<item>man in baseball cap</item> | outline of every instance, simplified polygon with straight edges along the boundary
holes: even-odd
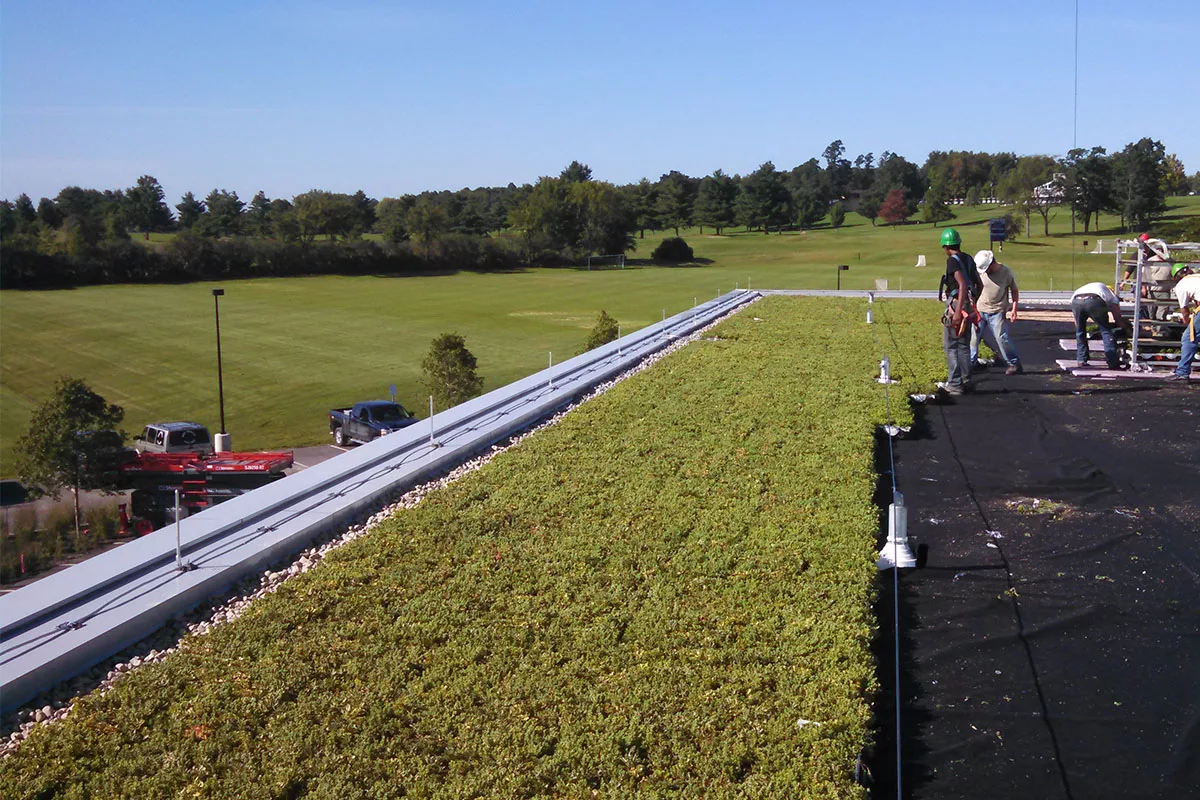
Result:
[[[1185,327],[1181,339],[1181,355],[1180,362],[1173,374],[1167,377],[1167,381],[1189,381],[1192,365],[1200,345],[1200,324],[1196,321],[1200,313],[1200,274],[1194,274],[1190,264],[1180,263],[1174,265],[1171,276],[1179,278],[1173,290],[1182,312]]]
[[[982,284],[982,290],[976,302],[977,309],[982,317],[980,326],[974,328],[971,344],[972,364],[977,360],[979,342],[985,325],[990,332],[999,357],[1007,364],[1006,375],[1015,375],[1024,372],[1016,349],[1009,336],[1009,324],[1017,320],[1019,292],[1015,276],[1009,267],[997,261],[992,250],[981,250],[975,254],[974,259]]]

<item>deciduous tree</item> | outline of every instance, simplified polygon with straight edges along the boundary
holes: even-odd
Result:
[[[887,224],[895,225],[907,219],[909,213],[905,197],[905,191],[901,188],[894,188],[889,191],[879,209],[879,214]]]
[[[1051,181],[1054,174],[1055,160],[1047,156],[1024,156],[1017,160],[1016,167],[1006,174],[998,189],[1002,197],[1012,203],[1026,219],[1026,236],[1031,235],[1030,226],[1032,213],[1037,213],[1044,219],[1044,235],[1048,236],[1048,223],[1051,210],[1058,202],[1054,192],[1039,194],[1036,190]]]
[[[859,201],[858,208],[859,214],[870,221],[873,227],[876,225],[876,220],[879,214],[880,208],[883,202],[883,196],[874,189],[863,194]]]
[[[421,244],[427,244],[431,242],[448,229],[448,220],[445,208],[423,195],[416,202],[405,216],[405,226],[414,240]]]
[[[115,490],[118,479],[118,460],[126,434],[118,428],[124,417],[124,410],[119,406],[110,404],[81,380],[64,376],[57,383],[53,395],[34,411],[28,431],[16,441],[16,470],[20,479],[31,487],[34,494],[58,497],[64,488],[71,490],[74,496],[76,534],[80,533],[79,490]]]
[[[1089,232],[1093,215],[1098,219],[1100,212],[1113,206],[1112,164],[1103,147],[1094,147],[1089,150],[1078,148],[1070,150],[1063,164],[1066,176],[1065,187],[1066,195],[1071,201],[1076,219],[1083,223],[1085,233]]]

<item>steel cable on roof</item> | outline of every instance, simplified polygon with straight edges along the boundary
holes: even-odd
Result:
[[[899,561],[899,537],[893,537],[892,571],[893,590],[894,680],[895,731],[896,753],[896,795],[899,800],[903,797],[901,727],[900,629]],[[887,438],[892,491],[892,502],[896,501],[897,483],[892,432],[885,431]],[[891,410],[889,380],[881,381],[884,390],[886,425],[893,430],[895,425]],[[881,360],[888,358],[875,325],[870,325]],[[868,315],[871,306],[875,305],[872,295],[868,303]]]

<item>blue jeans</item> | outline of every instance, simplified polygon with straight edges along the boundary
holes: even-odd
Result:
[[[1174,374],[1186,377],[1190,375],[1192,364],[1200,347],[1200,327],[1197,323],[1197,318],[1200,317],[1200,313],[1194,313],[1191,318],[1189,326],[1184,329],[1181,341],[1181,360]]]
[[[1009,323],[1004,312],[981,312],[982,319],[980,325],[973,327],[971,339],[971,349],[970,354],[972,364],[977,363],[979,344],[983,337],[983,329],[985,324],[990,331],[992,342],[997,350],[997,355],[1010,366],[1019,366],[1020,360],[1016,350],[1009,337]]]
[[[1109,322],[1109,309],[1103,299],[1095,295],[1082,295],[1072,299],[1072,310],[1076,327],[1077,363],[1087,364],[1089,349],[1086,331],[1086,323],[1089,318],[1096,323],[1100,330],[1107,364],[1110,369],[1121,369],[1120,358],[1117,352],[1114,336],[1116,326]]]

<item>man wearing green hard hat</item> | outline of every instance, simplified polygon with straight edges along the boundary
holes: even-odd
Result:
[[[939,300],[943,298],[944,291],[947,308],[943,318],[943,345],[947,360],[948,376],[945,387],[947,394],[961,395],[970,389],[970,377],[971,363],[970,344],[973,327],[978,321],[978,315],[974,308],[975,290],[978,279],[977,270],[972,258],[961,250],[961,237],[955,228],[945,228],[941,235],[941,244],[947,257],[945,274],[942,278]]]

